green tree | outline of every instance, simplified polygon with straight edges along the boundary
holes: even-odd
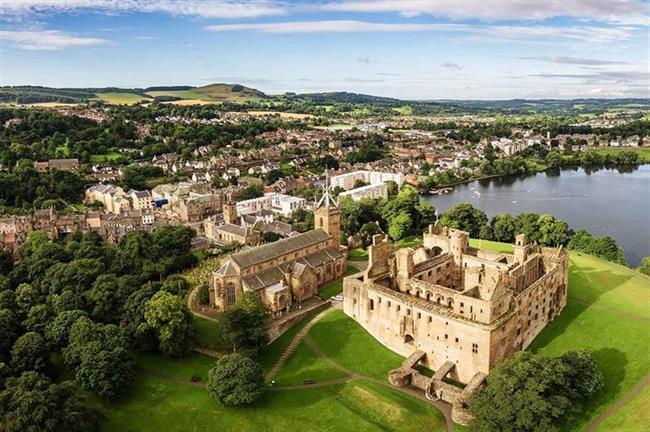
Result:
[[[191,316],[183,299],[166,291],[158,291],[151,299],[146,302],[144,314],[146,322],[155,332],[159,342],[158,346],[161,352],[173,356],[179,356],[185,354],[189,348],[192,341],[193,327]]]
[[[31,370],[39,371],[44,369],[47,365],[47,347],[44,339],[39,333],[33,332],[27,332],[18,338],[14,344],[11,353],[11,367],[14,373],[18,373]]]
[[[264,388],[264,377],[261,367],[255,362],[249,358],[237,353],[233,353],[224,356],[218,359],[216,366],[208,372],[207,382],[206,386],[209,394],[223,405],[231,405],[235,406],[253,403],[262,395]]]
[[[232,347],[233,352],[241,352],[251,356],[256,356],[268,344],[268,336],[264,329],[265,322],[268,312],[264,306],[254,293],[249,292],[245,292],[232,307],[225,310],[220,317],[220,324],[224,338]]]
[[[470,203],[461,203],[443,213],[440,218],[440,223],[443,225],[468,232],[471,237],[477,238],[480,236],[481,228],[487,224],[487,216],[482,210],[474,208]]]
[[[411,215],[406,212],[402,212],[392,218],[389,222],[388,233],[391,238],[396,241],[401,239],[407,236],[410,230],[412,223]]]
[[[516,226],[515,219],[509,214],[506,213],[502,214],[498,214],[493,217],[491,221],[492,232],[493,234],[494,240],[501,242],[513,243],[515,237],[517,228]]]
[[[87,317],[87,312],[80,310],[70,310],[66,311],[63,311],[56,316],[47,326],[45,330],[45,337],[50,346],[54,348],[63,348],[68,342],[68,338],[71,327],[82,317]]]
[[[74,385],[68,381],[57,384],[52,383],[50,379],[33,371],[23,373],[20,377],[7,379],[5,389],[0,392],[0,422],[3,426],[2,430],[6,432],[23,432],[27,431],[54,432],[66,431],[71,432],[78,432],[87,431],[93,423],[92,419],[84,405],[82,398],[78,396]]]
[[[641,259],[641,264],[638,268],[638,271],[648,276],[650,276],[650,257],[645,257]]]
[[[539,236],[538,240],[541,245],[548,246],[552,246],[556,247],[560,245],[565,245],[569,241],[570,231],[567,223],[561,220],[555,219],[552,215],[541,215],[538,221],[539,232]]]
[[[579,412],[583,402],[602,387],[603,379],[590,355],[583,352],[568,353],[557,359],[534,355],[525,351],[516,354],[506,360],[491,372],[487,379],[487,384],[476,391],[469,400],[469,407],[474,416],[471,426],[472,432],[550,432],[563,430],[562,426],[567,418]]]
[[[19,327],[15,313],[8,309],[0,309],[0,335],[3,335],[0,338],[0,361],[5,362],[9,360],[11,350],[18,336]]]

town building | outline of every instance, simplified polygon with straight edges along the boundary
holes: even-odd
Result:
[[[400,189],[404,181],[403,175],[400,173],[385,172],[362,170],[352,172],[331,177],[331,187],[334,188],[339,187],[347,191],[354,188],[357,181],[359,181],[373,185],[385,183],[389,181],[394,181]]]
[[[339,195],[340,198],[348,197],[355,201],[359,201],[365,198],[377,199],[382,198],[388,198],[388,192],[387,187],[385,183],[379,183],[381,184],[368,185],[342,192]]]
[[[261,197],[237,202],[237,210],[239,215],[257,213],[262,210],[269,210],[277,214],[287,217],[291,215],[294,211],[307,207],[307,201],[303,198],[272,192],[267,192]]]

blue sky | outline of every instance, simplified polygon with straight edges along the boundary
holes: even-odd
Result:
[[[650,97],[649,1],[645,0],[318,0],[310,1],[240,0],[2,0],[0,7],[0,85],[30,84],[63,87],[109,86],[140,87],[155,85],[202,85],[214,82],[238,82],[272,94],[285,92],[350,91],[410,99],[489,99],[605,97]]]

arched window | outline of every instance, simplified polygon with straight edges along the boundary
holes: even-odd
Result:
[[[454,307],[453,306],[453,300],[452,298],[448,298],[447,301],[447,306],[450,308]]]
[[[414,342],[414,338],[410,334],[406,334],[404,339],[404,343],[412,345]]]
[[[226,289],[226,304],[229,305],[234,304],[236,299],[236,288],[235,286],[232,282],[227,284]]]

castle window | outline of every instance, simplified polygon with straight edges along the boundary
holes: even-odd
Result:
[[[388,308],[392,307],[391,306],[391,301],[388,301]]]
[[[457,336],[455,339],[456,344],[457,343],[459,342],[459,338]]]
[[[474,353],[478,353],[478,344],[474,343],[472,345],[472,352]]]
[[[430,315],[428,318],[428,322],[431,323],[432,322],[432,318]]]
[[[421,319],[421,314],[422,313],[418,312],[418,319]]]
[[[401,308],[399,304],[397,306],[397,311],[399,312]]]
[[[446,339],[448,339],[448,334],[445,334],[444,337]]]
[[[226,304],[229,305],[235,303],[236,295],[236,288],[234,284],[232,283],[228,283],[226,287]]]
[[[372,299],[370,299],[370,303],[369,306],[370,310],[374,310],[374,300]]]
[[[411,315],[411,309],[407,308],[406,311],[406,315],[409,316]]]
[[[378,303],[381,304],[381,297],[378,297]]]

